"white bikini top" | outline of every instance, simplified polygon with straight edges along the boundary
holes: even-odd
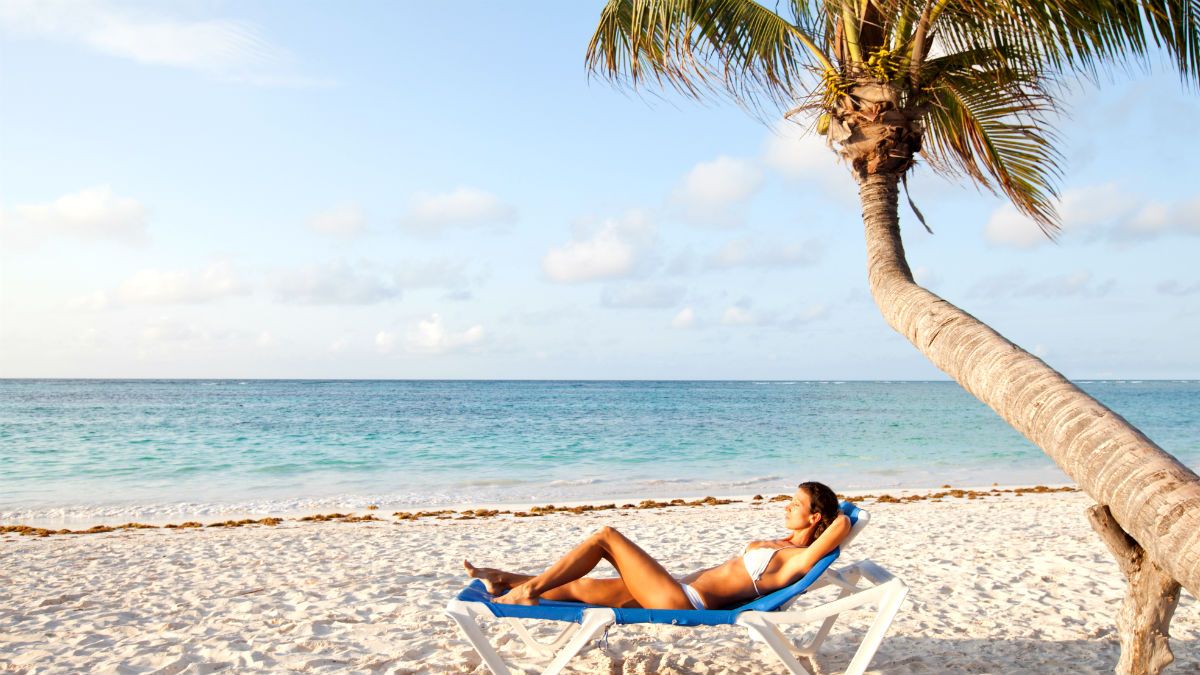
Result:
[[[757,582],[765,572],[776,552],[788,548],[801,548],[796,546],[790,546],[779,548],[761,548],[749,549],[749,542],[743,549],[741,557],[746,570],[752,580],[752,584],[757,594],[762,595],[757,586]]]

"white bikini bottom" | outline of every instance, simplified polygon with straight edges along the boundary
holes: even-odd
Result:
[[[696,610],[705,610],[706,607],[702,598],[698,592],[693,587],[688,584],[681,584],[681,587],[685,595],[689,601]]]

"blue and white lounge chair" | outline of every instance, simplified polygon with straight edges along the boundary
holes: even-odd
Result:
[[[493,603],[480,580],[472,581],[445,609],[494,675],[510,675],[509,669],[476,622],[477,617],[504,619],[534,654],[552,659],[542,675],[555,675],[594,638],[614,624],[667,624],[681,626],[741,625],[747,628],[751,638],[766,643],[793,675],[808,672],[796,656],[814,656],[841,612],[874,605],[876,615],[845,673],[849,675],[861,675],[873,657],[907,593],[906,585],[873,562],[865,560],[837,570],[829,569],[840,553],[865,527],[869,519],[868,513],[845,501],[839,507],[852,521],[852,529],[840,546],[817,562],[803,578],[784,588],[740,606],[721,610],[678,610],[610,608],[579,603],[542,600],[538,606],[522,606]],[[795,611],[788,607],[806,591],[832,585],[842,589],[838,598],[825,604]],[[560,635],[549,643],[537,640],[520,621],[524,619],[570,622]],[[813,638],[800,649],[778,629],[782,625],[811,623],[823,621]]]

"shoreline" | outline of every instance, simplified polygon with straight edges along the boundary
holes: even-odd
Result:
[[[761,505],[790,499],[792,495],[755,493],[726,496],[707,496],[697,499],[647,497],[633,500],[573,500],[554,503],[514,502],[472,503],[451,508],[413,508],[393,510],[384,504],[372,504],[360,509],[314,513],[311,509],[267,514],[247,511],[222,514],[220,519],[161,517],[126,522],[94,523],[98,519],[29,519],[22,523],[0,521],[0,535],[12,534],[37,537],[99,534],[117,531],[265,526],[272,527],[287,522],[390,522],[398,524],[420,520],[467,520],[501,518],[513,520],[540,517],[557,513],[577,515],[592,512],[691,508],[745,504]],[[1022,486],[955,487],[945,484],[937,488],[910,488],[883,490],[850,490],[838,493],[839,499],[850,500],[863,507],[883,503],[898,504],[949,499],[975,500],[1010,494],[1014,495],[1079,492],[1073,484]],[[75,525],[73,521],[93,523],[89,526]]]
[[[0,525],[23,524],[50,527],[87,527],[99,522],[132,521],[163,524],[171,521],[287,517],[329,511],[360,511],[372,505],[391,510],[420,510],[486,508],[520,509],[538,503],[591,503],[681,498],[691,500],[708,496],[745,499],[759,492],[791,491],[799,480],[785,480],[779,475],[762,475],[732,480],[697,478],[674,480],[638,478],[623,480],[591,478],[513,485],[498,479],[480,489],[479,481],[457,486],[436,485],[419,495],[415,489],[387,490],[372,486],[332,488],[322,483],[301,484],[287,491],[201,489],[185,484],[170,492],[114,498],[125,493],[118,485],[108,489],[87,487],[36,500],[15,498],[8,503],[0,502]],[[881,492],[903,493],[939,489],[946,483],[976,489],[993,486],[1070,485],[1071,479],[1051,464],[1047,470],[985,472],[976,476],[922,476],[911,480],[853,481],[840,474],[825,472],[810,475],[846,494]]]

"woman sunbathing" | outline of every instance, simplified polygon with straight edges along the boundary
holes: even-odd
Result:
[[[639,607],[655,609],[711,609],[740,604],[794,583],[843,540],[850,529],[849,518],[839,513],[836,494],[822,483],[807,482],[800,485],[791,502],[786,505],[785,527],[792,532],[782,539],[749,542],[739,555],[717,566],[694,572],[677,581],[661,564],[614,528],[604,527],[537,576],[476,567],[464,560],[468,576],[481,579],[498,604],[536,604],[540,598],[616,607]],[[608,560],[616,569],[620,578],[609,579],[584,578],[603,560]]]

